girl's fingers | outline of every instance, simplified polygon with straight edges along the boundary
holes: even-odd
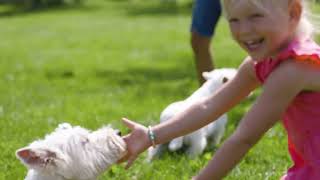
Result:
[[[129,153],[127,153],[127,154],[116,162],[118,164],[125,162],[129,157]]]
[[[133,123],[135,122],[128,120],[130,119],[124,118],[122,118],[123,122],[128,128],[133,129],[134,129],[136,123]]]
[[[127,160],[127,165],[126,163],[125,169],[127,169],[131,166],[138,156],[138,155],[133,152],[130,152],[131,151],[135,151],[131,149],[134,147],[130,147],[132,148],[128,148],[129,152],[129,153],[128,152],[129,158],[128,156],[124,158],[121,159],[120,162],[123,162],[123,160]],[[123,123],[130,129],[134,131],[139,125],[139,124],[126,118],[122,118]],[[122,137],[124,141],[125,141],[128,146],[130,145],[133,146],[132,134],[128,134],[127,136]]]
[[[126,166],[125,169],[128,169],[136,159],[137,157],[138,156],[133,156],[129,158]]]

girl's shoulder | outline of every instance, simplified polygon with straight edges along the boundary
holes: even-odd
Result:
[[[315,42],[311,39],[296,39],[291,42],[288,47],[279,54],[274,60],[279,61],[292,60],[315,66],[320,68],[320,46]]]
[[[292,66],[294,70],[293,73],[299,73],[300,78],[305,79],[305,90],[316,91],[320,92],[320,78],[319,80],[320,74],[320,46],[316,42],[311,39],[303,39],[299,40],[296,40],[291,43],[287,50],[280,54],[277,61],[285,61],[288,63],[280,63],[287,66]]]
[[[309,39],[297,39],[299,40],[294,40],[283,50],[275,57],[266,59],[255,63],[254,67],[256,75],[260,82],[264,83],[268,78],[271,73],[276,70],[280,66],[297,66],[297,68],[292,68],[301,71],[314,71],[314,68],[316,72],[320,72],[320,49],[319,45],[314,42],[313,40]],[[307,76],[308,76],[308,73],[300,73]]]
[[[256,77],[255,68],[254,69],[255,65],[255,61],[249,56],[245,58],[239,68],[238,74],[241,74],[248,77],[248,78],[258,81]]]

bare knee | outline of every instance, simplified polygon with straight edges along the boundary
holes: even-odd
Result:
[[[198,54],[202,52],[209,52],[211,38],[209,37],[202,36],[195,32],[192,32],[191,37],[191,46],[195,54]]]

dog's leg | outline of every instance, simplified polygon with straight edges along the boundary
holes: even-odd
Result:
[[[224,134],[226,128],[227,120],[227,115],[225,114],[220,117],[214,122],[208,126],[207,133],[208,140],[209,139],[211,139],[210,148],[213,148],[219,144]]]
[[[185,137],[180,137],[173,139],[169,144],[169,150],[172,152],[176,151],[182,148],[183,144],[183,138]]]
[[[199,129],[201,130],[196,131],[188,136],[190,142],[190,146],[187,151],[187,154],[189,158],[194,158],[201,154],[202,154],[206,147],[207,143],[207,142],[204,129]]]
[[[157,145],[155,148],[151,147],[148,150],[148,156],[147,161],[150,162],[156,158],[159,158],[167,148],[168,144],[159,144],[161,145]]]

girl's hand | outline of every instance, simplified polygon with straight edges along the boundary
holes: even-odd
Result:
[[[150,145],[151,147],[151,142],[148,137],[148,128],[142,125],[124,118],[123,117],[123,122],[130,130],[131,128],[131,133],[123,137],[124,141],[126,142],[127,148],[127,153],[123,158],[118,161],[120,163],[126,161],[127,161],[127,164],[125,168],[128,169],[136,159],[140,153],[141,153],[146,150]]]

